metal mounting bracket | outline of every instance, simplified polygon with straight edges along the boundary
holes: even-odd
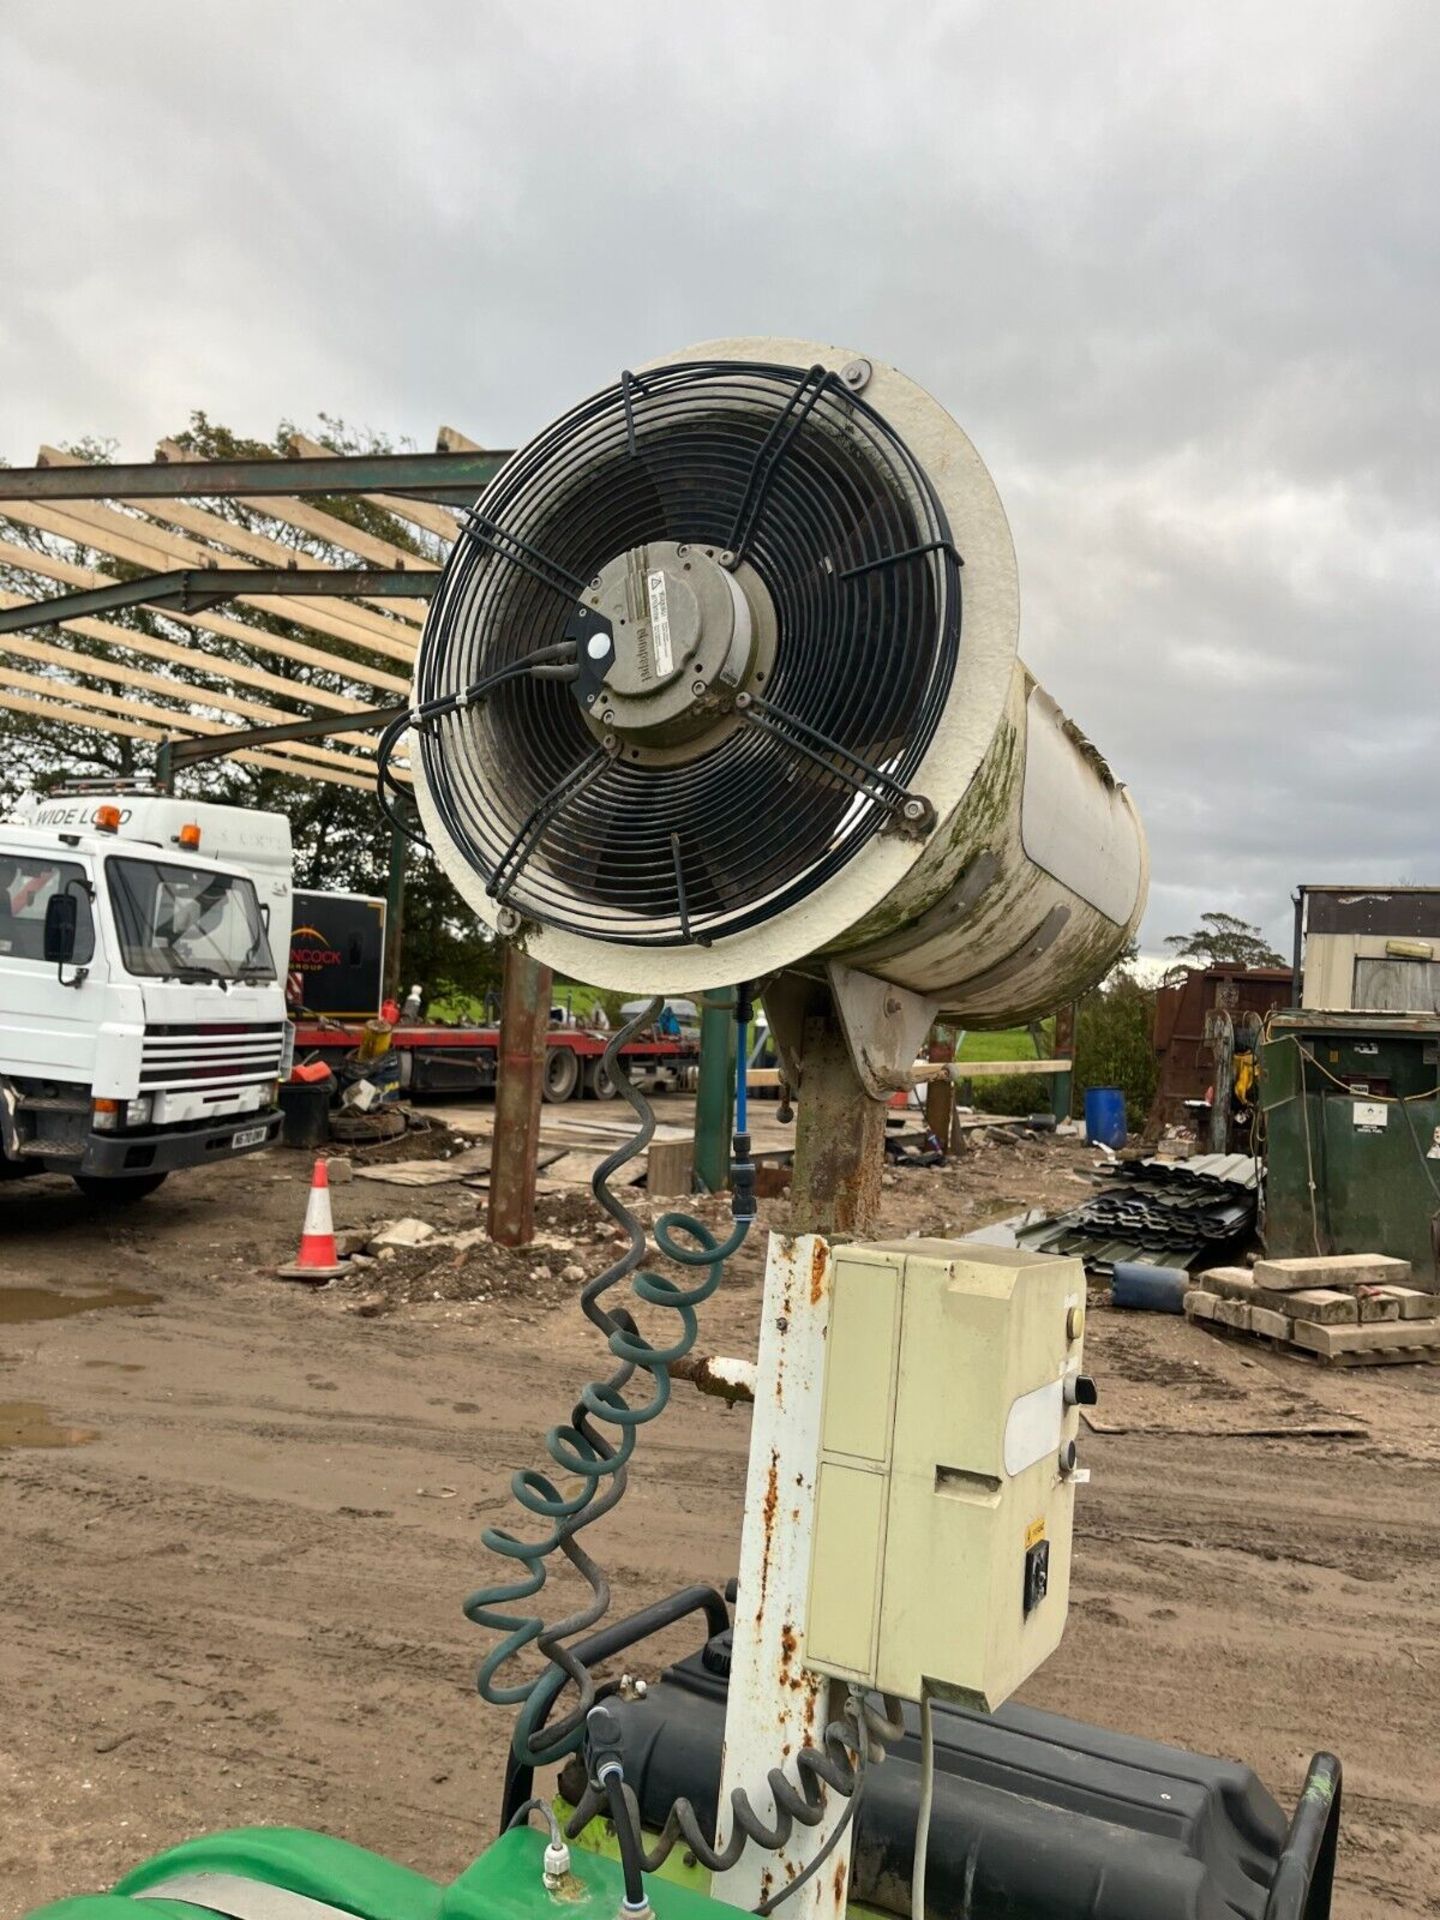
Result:
[[[824,977],[858,1076],[869,1097],[881,1101],[914,1085],[913,1064],[940,1012],[940,1003],[834,962],[825,964]],[[814,1005],[815,981],[787,970],[767,983],[762,996],[786,1083],[797,1089],[804,1088],[805,1022]]]

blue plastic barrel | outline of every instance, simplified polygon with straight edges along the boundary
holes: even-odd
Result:
[[[1184,1295],[1192,1284],[1187,1271],[1132,1262],[1116,1262],[1112,1275],[1112,1304],[1118,1308],[1176,1313],[1183,1312]]]
[[[1084,1119],[1088,1141],[1115,1148],[1123,1147],[1127,1139],[1126,1106],[1123,1091],[1115,1087],[1092,1087],[1086,1089],[1084,1095]]]

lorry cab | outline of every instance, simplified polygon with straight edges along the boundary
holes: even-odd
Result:
[[[42,1171],[70,1173],[91,1196],[130,1200],[155,1189],[171,1170],[263,1148],[279,1133],[277,1083],[288,1070],[289,1034],[275,952],[284,953],[289,931],[289,834],[284,819],[149,795],[24,801],[0,831],[0,1178]],[[206,814],[240,815],[253,837],[260,821],[283,828],[283,898],[264,864],[215,856],[204,846]]]

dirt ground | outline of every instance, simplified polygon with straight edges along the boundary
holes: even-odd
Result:
[[[131,1862],[196,1831],[260,1821],[319,1826],[447,1878],[491,1838],[509,1722],[470,1692],[479,1641],[459,1601],[489,1570],[477,1537],[595,1363],[594,1337],[569,1302],[606,1255],[605,1226],[578,1197],[542,1201],[543,1243],[526,1269],[451,1250],[427,1287],[423,1260],[398,1255],[318,1293],[277,1282],[266,1271],[294,1254],[309,1162],[281,1149],[181,1177],[123,1216],[92,1211],[58,1178],[0,1187],[0,1915],[108,1883]],[[1288,1809],[1312,1749],[1334,1748],[1347,1767],[1340,1920],[1440,1915],[1440,1370],[1406,1367],[1336,1373],[1217,1339],[1180,1321],[1095,1308],[1086,1345],[1106,1431],[1086,1434],[1070,1627],[1061,1651],[1024,1691],[1033,1703],[1251,1764]],[[697,1578],[721,1583],[735,1571],[748,1418],[680,1386],[665,1419],[645,1432],[626,1504],[593,1535],[626,1609]],[[897,1174],[885,1191],[885,1231],[960,1232],[1033,1203],[1074,1204],[1093,1157],[1080,1145],[986,1148],[952,1169]],[[355,1179],[333,1189],[337,1225],[352,1230],[408,1214],[450,1230],[477,1225],[484,1201],[463,1186],[405,1188]],[[754,1351],[763,1238],[755,1235],[703,1317],[702,1345],[713,1353]]]

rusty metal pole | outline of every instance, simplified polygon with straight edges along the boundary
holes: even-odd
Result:
[[[497,1078],[487,1220],[490,1237],[498,1244],[513,1247],[528,1245],[534,1236],[535,1190],[541,1095],[546,1054],[552,972],[515,947],[507,945],[504,956]]]
[[[797,1110],[795,1153],[791,1187],[791,1216],[793,1231],[835,1237],[863,1237],[872,1230],[878,1212],[883,1165],[886,1105],[867,1094],[846,1045],[838,1012],[827,986],[815,982],[804,1010],[801,1047],[803,1078]]]
[[[880,1200],[886,1104],[868,1095],[853,1064],[828,985],[795,981],[791,992],[766,996],[773,1029],[800,1064],[790,1231],[771,1237],[765,1277],[716,1832],[722,1846],[730,1836],[732,1792],[743,1788],[768,1816],[767,1775],[778,1764],[796,1784],[794,1750],[820,1743],[821,1732],[844,1708],[843,1686],[804,1665],[809,1574],[830,1300],[830,1240],[872,1233]],[[778,1853],[747,1848],[734,1867],[712,1879],[711,1896],[747,1912],[772,1897],[825,1854],[827,1863],[786,1902],[792,1920],[843,1920],[846,1911],[852,1840],[841,1795],[829,1793],[813,1827],[797,1826]]]
[[[949,1152],[955,1100],[954,1082],[949,1074],[928,1082],[924,1103],[927,1128],[938,1142],[942,1151]],[[937,1025],[932,1032],[928,1049],[929,1060],[933,1063],[950,1063],[955,1059],[956,1051],[953,1028]]]

